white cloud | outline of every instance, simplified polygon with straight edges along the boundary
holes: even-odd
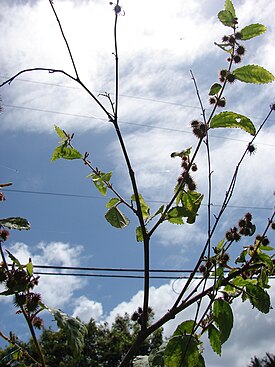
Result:
[[[217,356],[212,350],[207,339],[203,338],[205,347],[204,356],[206,361],[206,365],[229,367],[233,365],[237,367],[242,367],[248,364],[253,355],[262,356],[267,352],[274,353],[274,342],[275,344],[274,327],[275,323],[274,318],[274,311],[272,308],[269,314],[262,314],[257,310],[252,308],[251,304],[247,301],[243,303],[239,298],[232,306],[234,315],[234,326],[229,340],[222,347],[223,352],[221,357]],[[150,303],[155,313],[155,321],[170,309],[185,281],[179,279],[178,281],[163,285],[157,288],[153,287],[150,288]],[[140,291],[132,297],[130,301],[123,302],[113,309],[107,318],[108,323],[112,323],[118,314],[122,315],[126,312],[131,315],[138,307],[142,306],[144,292]],[[189,319],[194,319],[195,311],[194,307],[184,311],[183,313],[178,315],[175,320],[172,320],[164,326],[164,335],[169,336],[173,333],[178,324]],[[275,291],[271,287],[270,294],[272,303],[275,304]]]
[[[69,266],[76,266],[80,264],[81,258],[82,246],[74,246],[59,242],[54,242],[47,244],[41,241],[36,247],[31,247],[23,243],[16,243],[9,249],[14,256],[23,264],[27,263],[30,257],[35,265],[46,265]],[[68,305],[68,303],[72,300],[74,293],[85,285],[85,281],[84,280],[74,276],[64,276],[60,275],[54,276],[40,275],[39,286],[35,289],[42,294],[43,301],[47,306],[55,308],[61,308]],[[63,270],[62,273],[65,273],[69,271]],[[43,269],[39,269],[38,271],[43,271]]]
[[[83,321],[87,323],[89,322],[92,317],[96,322],[100,320],[103,314],[103,308],[101,303],[90,300],[85,296],[82,296],[77,299],[74,301],[75,306],[73,314],[74,317],[78,317]]]

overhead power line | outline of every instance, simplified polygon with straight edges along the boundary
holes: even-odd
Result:
[[[67,193],[48,192],[40,191],[25,190],[9,189],[3,188],[2,191],[9,192],[13,192],[26,194],[41,195],[55,196],[64,197],[71,197],[89,199],[96,199],[103,200],[107,198],[108,200],[109,196],[104,197],[92,195],[86,195]],[[270,207],[250,206],[242,205],[244,206],[238,205],[229,205],[226,207],[240,209],[262,210],[271,210],[274,208]],[[145,200],[149,203],[157,203],[162,204],[165,202],[158,200]],[[220,204],[211,204],[211,206],[215,207],[219,207],[222,205]],[[203,206],[207,206],[207,204],[202,203],[201,205]]]
[[[73,117],[81,118],[98,120],[103,121],[109,123],[108,119],[94,116],[90,115],[85,115],[75,114],[64,112],[49,110],[30,107],[13,105],[9,104],[3,104],[2,102],[2,106],[10,108],[14,108],[27,110],[39,112],[48,113]],[[135,126],[153,129],[168,131],[178,132],[186,134],[193,134],[192,131],[180,129],[157,126],[146,124],[131,122],[120,120],[120,124],[126,124],[131,126]],[[219,139],[244,142],[249,142],[249,140],[234,138],[230,137],[220,136],[210,133],[210,137]],[[256,144],[266,146],[275,147],[275,145],[261,142],[259,142]]]

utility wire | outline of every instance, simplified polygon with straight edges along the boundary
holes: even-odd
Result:
[[[82,118],[99,120],[103,121],[107,123],[109,122],[107,119],[89,115],[82,115],[63,112],[35,108],[23,106],[19,106],[7,104],[2,104],[2,106],[12,108],[22,109],[39,112],[50,113],[60,115],[64,115],[66,116]],[[175,132],[179,132],[187,134],[193,134],[191,131],[187,130],[157,126],[147,124],[143,124],[131,122],[124,121],[120,120],[120,123],[129,125],[161,130],[171,131]],[[210,134],[211,137],[226,140],[230,140],[234,141],[247,142],[248,144],[248,140],[241,139]],[[256,144],[263,145],[273,147],[275,147],[275,145],[266,143],[259,142]]]
[[[41,191],[23,190],[13,189],[9,189],[3,188],[0,190],[7,192],[13,192],[26,194],[41,195],[55,196],[66,197],[84,198],[87,199],[95,199],[104,200],[109,198],[111,198],[107,196],[105,197],[89,195],[85,195],[66,193],[47,192]],[[241,209],[262,210],[271,210],[274,208],[270,207],[248,206],[232,205],[228,205],[228,207],[232,208]],[[145,200],[149,203],[156,203],[163,204],[163,201],[157,200]],[[215,207],[219,207],[222,205],[220,204],[211,204],[211,206]],[[203,206],[207,206],[207,204],[202,203],[201,205]]]
[[[161,100],[154,98],[143,97],[139,96],[135,96],[124,94],[120,94],[121,97],[123,97],[132,99],[143,100],[151,102],[178,106],[186,108],[198,109],[202,109],[198,106],[195,106],[179,103],[169,101]],[[26,82],[34,84],[39,84],[43,85],[59,87],[64,88],[81,90],[82,88],[78,86],[72,86],[55,83],[43,82],[31,80],[29,80],[21,78],[17,78],[16,80],[24,82]],[[10,77],[0,75],[0,79],[6,80]],[[250,117],[261,120],[264,117],[260,117],[250,116]],[[100,91],[95,91],[95,93],[103,93]],[[206,108],[206,110],[211,110],[208,108]]]

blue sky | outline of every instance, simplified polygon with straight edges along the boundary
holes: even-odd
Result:
[[[68,266],[130,268],[140,268],[142,264],[142,246],[135,241],[135,218],[125,211],[132,221],[131,225],[122,231],[112,228],[104,218],[106,200],[100,195],[86,176],[90,173],[79,161],[50,161],[51,155],[59,140],[54,131],[55,124],[75,135],[74,144],[81,153],[88,151],[93,164],[106,172],[113,171],[113,184],[126,198],[132,195],[126,168],[112,127],[103,114],[84,91],[63,76],[39,72],[22,74],[16,81],[0,90],[4,112],[0,115],[2,136],[0,151],[1,182],[13,182],[12,191],[6,191],[7,200],[2,205],[2,217],[19,216],[28,218],[32,227],[28,232],[13,232],[8,245],[23,262],[31,256],[33,263]],[[119,18],[120,98],[119,114],[121,128],[142,195],[154,210],[169,200],[180,172],[179,161],[170,158],[170,154],[196,144],[196,138],[190,133],[189,122],[201,116],[189,70],[193,71],[198,83],[203,102],[208,109],[207,96],[210,84],[217,81],[218,70],[226,66],[225,55],[214,45],[227,31],[218,21],[216,15],[223,7],[224,1],[200,1],[184,2],[175,0],[171,7],[164,1],[125,1],[121,3],[126,15]],[[1,34],[0,45],[2,52],[0,63],[1,81],[25,68],[38,67],[61,68],[73,74],[73,68],[47,0],[31,1],[4,1],[2,5],[0,28]],[[94,93],[114,91],[113,23],[114,13],[108,1],[55,1],[55,5],[71,48],[81,79]],[[142,281],[137,279],[86,278],[64,276],[54,277],[41,277],[40,288],[45,301],[50,307],[58,307],[87,321],[91,317],[101,320],[112,321],[117,313],[132,312],[142,303]],[[274,182],[271,172],[275,169],[274,155],[275,119],[273,115],[256,141],[257,153],[247,159],[239,177],[237,189],[214,241],[220,240],[226,231],[247,211],[244,207],[257,208],[252,210],[259,232],[265,227],[266,219],[272,213]],[[274,351],[274,310],[264,317],[247,304],[235,305],[235,327],[232,338],[224,347],[224,354],[220,359],[206,348],[206,360],[210,366],[242,366],[248,363],[251,356]],[[151,246],[151,268],[189,269],[193,264],[205,238],[205,207],[202,206],[196,225],[173,226],[164,224],[153,239]],[[274,74],[275,34],[273,17],[275,5],[268,0],[234,1],[241,26],[257,22],[265,24],[268,28],[266,34],[247,43],[248,52],[244,63],[259,63]],[[233,171],[250,138],[244,131],[213,131],[211,141],[213,165],[213,204],[220,205]],[[250,116],[258,128],[274,100],[274,85],[250,86],[236,83],[234,88],[227,88],[228,109]],[[152,280],[151,303],[158,317],[169,308],[182,281]],[[15,322],[10,300],[0,300],[1,323],[5,332],[12,328],[23,336],[25,330]],[[203,149],[197,159],[199,169],[195,177],[200,192],[206,193],[206,158]],[[167,336],[173,329],[174,325],[167,325],[166,330]],[[192,310],[179,318],[192,317]],[[45,193],[59,193],[63,195],[51,195]],[[213,206],[213,215],[218,208]]]

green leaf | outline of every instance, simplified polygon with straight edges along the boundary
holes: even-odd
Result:
[[[215,277],[215,290],[218,290],[219,289],[224,278],[224,271],[223,267],[219,267],[215,269],[215,272],[213,272],[213,276]]]
[[[225,241],[225,239],[222,239],[218,244],[216,248],[216,250],[218,253],[223,249]]]
[[[12,262],[20,268],[22,268],[22,266],[18,259],[8,250],[6,249],[7,254],[8,252],[8,257],[10,258]]]
[[[84,323],[82,323],[79,319],[71,317],[60,310],[55,309],[47,308],[54,317],[56,321],[59,328],[63,331],[66,336],[69,345],[73,353],[74,359],[78,359],[85,345],[85,337],[88,332],[87,328]]]
[[[183,193],[182,197],[181,198],[182,205],[185,210],[188,211],[187,219],[187,223],[192,224],[195,222],[197,214],[203,199],[204,195],[195,191],[189,191]]]
[[[63,143],[66,139],[67,141],[67,136],[64,130],[60,129],[57,125],[54,125],[55,129],[55,130],[57,134],[62,140]]]
[[[26,265],[26,269],[29,276],[32,276],[33,274],[33,265],[31,261],[29,261]]]
[[[218,94],[222,87],[222,85],[218,83],[214,83],[211,87],[209,93],[210,96],[215,95],[217,95]]]
[[[160,347],[156,350],[157,349],[154,349],[150,352],[148,360],[149,360],[149,366],[152,367],[165,367],[164,362],[164,353],[167,345],[167,341],[164,341]]]
[[[223,24],[226,26],[230,27],[234,27],[235,23],[235,18],[232,14],[231,11],[225,10],[223,10],[218,13],[218,18],[221,22]]]
[[[226,0],[225,3],[225,10],[230,12],[234,18],[236,18],[236,14],[235,11],[234,6],[231,0]]]
[[[61,145],[55,148],[55,149],[52,156],[51,161],[54,161],[61,158],[68,160],[81,159],[82,157],[81,153],[79,152],[75,149],[71,147],[67,146],[67,144],[65,143]]]
[[[267,313],[269,312],[271,307],[270,298],[267,292],[259,286],[257,285],[250,284],[246,285],[246,295],[253,307],[256,307],[259,311],[263,313]]]
[[[106,220],[113,226],[117,228],[121,228],[121,229],[127,226],[130,222],[128,218],[116,207],[113,207],[109,209],[105,215]]]
[[[119,202],[120,204],[120,199],[116,198],[112,198],[106,203],[106,207],[109,208],[110,208],[117,205]]]
[[[244,130],[252,135],[255,135],[256,131],[255,127],[251,120],[248,118],[240,114],[235,113],[235,112],[226,111],[218,114],[213,117],[210,123],[210,128],[240,128]]]
[[[182,218],[187,216],[188,214],[188,213],[183,207],[179,206],[175,207],[174,207],[169,210],[166,215],[166,218],[170,223],[175,224],[184,224],[183,220]]]
[[[256,280],[248,279],[244,279],[240,276],[238,276],[235,278],[230,282],[235,286],[238,287],[243,287],[250,284],[256,284]]]
[[[30,224],[27,219],[19,217],[9,217],[11,218],[0,219],[0,225],[4,226],[10,229],[25,230],[29,230],[30,228]]]
[[[208,330],[208,336],[210,343],[211,346],[214,352],[221,356],[221,336],[219,331],[214,325],[210,324]]]
[[[193,337],[189,335],[182,335],[180,336],[173,336],[169,341],[165,350],[164,355],[164,362],[166,367],[179,367],[177,366],[191,367],[204,366],[204,361],[200,353],[199,348],[199,342]]]
[[[103,172],[99,172],[97,173],[93,173],[89,175],[88,176],[88,177],[92,177],[92,180],[94,184],[99,191],[99,192],[105,196],[106,196],[107,192],[108,185],[110,180],[112,176],[112,172],[105,173]]]
[[[261,262],[262,262],[270,269],[268,270],[272,270],[274,266],[273,262],[270,256],[264,253],[261,253],[261,252],[257,254],[257,256]]]
[[[219,329],[220,333],[220,341],[222,345],[229,337],[233,326],[233,313],[231,308],[228,302],[222,299],[218,299],[214,301],[213,308],[213,318],[216,325]]]
[[[267,28],[263,25],[258,23],[254,24],[251,24],[245,27],[239,31],[241,34],[241,39],[243,40],[247,40],[253,38],[262,34],[266,32]]]
[[[238,80],[242,81],[242,82],[258,84],[264,84],[269,83],[274,81],[274,75],[264,68],[258,65],[247,65],[236,69],[232,72]]]
[[[138,195],[139,198],[142,214],[144,220],[146,220],[149,216],[150,212],[150,208],[146,203],[143,198],[141,194]],[[136,201],[134,193],[131,197],[132,202],[133,201]]]
[[[245,251],[244,249],[236,259],[235,261],[236,265],[238,263],[244,263],[246,260],[246,256],[248,252],[248,251],[246,248]]]
[[[185,150],[179,151],[181,152],[172,152],[171,154],[171,158],[179,157],[182,158],[184,156],[189,156],[191,152],[192,147],[190,147]]]
[[[139,227],[136,227],[136,240],[139,242],[143,242],[143,235],[142,231],[141,226],[137,226]]]
[[[180,336],[186,334],[192,334],[195,326],[195,321],[193,320],[187,320],[178,325],[174,333],[173,332],[173,336]]]

